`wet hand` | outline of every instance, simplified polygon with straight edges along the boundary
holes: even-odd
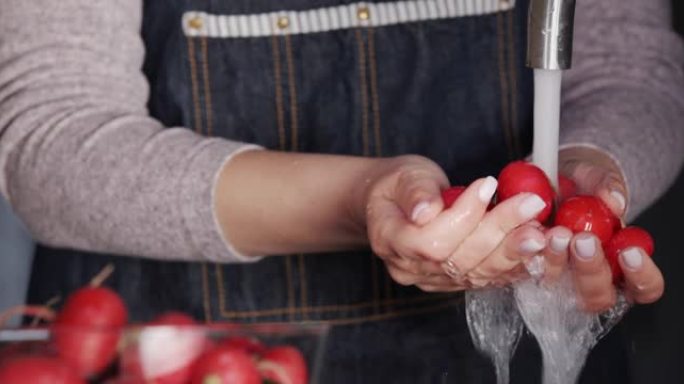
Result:
[[[545,280],[552,281],[565,269],[567,264],[571,264],[577,291],[586,310],[594,312],[603,312],[614,305],[617,295],[609,265],[605,257],[600,241],[592,233],[580,233],[573,236],[567,228],[557,227],[547,231],[546,236],[549,246],[543,251],[546,261]],[[578,193],[594,195],[602,199],[615,215],[623,217],[627,206],[627,190],[619,167],[603,152],[590,148],[568,148],[561,152],[559,166],[561,172],[575,181],[578,188]],[[619,262],[624,274],[624,282],[623,287],[627,298],[637,303],[650,303],[656,301],[662,296],[664,289],[664,282],[662,274],[651,258],[647,256],[643,249],[635,247],[626,249],[620,254]]]
[[[366,220],[369,238],[373,250],[384,262],[393,279],[403,285],[415,285],[426,291],[456,291],[471,287],[506,283],[519,276],[523,270],[520,266],[523,260],[535,254],[545,247],[545,238],[536,224],[529,221],[545,207],[537,195],[524,194],[511,199],[499,205],[490,212],[486,211],[497,186],[496,180],[490,177],[477,180],[470,185],[450,208],[444,209],[440,191],[448,186],[448,181],[442,170],[429,160],[419,157],[401,157],[392,160],[373,180],[366,195]]]

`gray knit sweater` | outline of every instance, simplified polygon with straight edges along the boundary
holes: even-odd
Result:
[[[231,262],[248,260],[235,252],[224,238],[214,216],[212,195],[219,170],[236,152],[249,147],[242,143],[203,137],[183,128],[166,129],[147,112],[148,86],[141,69],[145,52],[140,35],[142,0],[1,0],[0,5],[0,190],[39,241],[55,246],[163,259],[208,260]],[[684,45],[669,28],[669,0],[579,0],[577,6],[574,67],[564,78],[562,144],[589,144],[606,150],[618,160],[628,181],[632,218],[662,194],[674,179],[684,159]]]

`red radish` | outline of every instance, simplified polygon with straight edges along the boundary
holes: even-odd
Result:
[[[623,272],[619,263],[619,256],[622,251],[632,247],[640,247],[650,258],[654,251],[654,241],[650,234],[644,229],[635,226],[631,226],[620,230],[613,236],[605,246],[605,255],[611,267],[615,284],[619,282],[623,279]]]
[[[546,204],[546,207],[537,215],[536,219],[543,223],[550,215],[552,209],[555,196],[555,192],[545,173],[539,168],[532,164],[522,161],[514,161],[503,168],[498,178],[498,201],[503,201],[524,192],[537,194]]]
[[[441,194],[445,209],[449,209],[458,198],[467,188],[463,186],[454,186],[447,189],[443,190]]]
[[[243,350],[252,355],[260,356],[267,351],[267,347],[258,340],[254,338],[242,337],[234,337],[220,344],[221,345],[238,348]]]
[[[102,287],[86,287],[78,290],[68,297],[66,303],[57,317],[52,327],[55,347],[61,358],[66,362],[76,368],[83,377],[90,377],[102,371],[114,359],[121,331],[127,320],[127,310],[121,298],[112,290]]]
[[[555,224],[569,228],[574,233],[585,232],[591,232],[598,237],[602,244],[605,244],[613,235],[616,225],[619,221],[606,205],[598,197],[590,196],[575,196],[561,203],[555,217]]]
[[[441,195],[444,205],[444,209],[449,209],[466,189],[466,186],[453,186],[442,191]],[[492,209],[495,206],[494,201],[491,201],[487,208],[488,211]]]
[[[575,182],[571,179],[562,175],[559,175],[559,185],[558,192],[559,198],[561,202],[566,200],[571,197],[575,196],[577,193],[577,187]]]
[[[140,356],[138,352],[137,344],[133,343],[123,348],[120,356],[119,365],[119,374],[120,376],[116,382],[135,382],[144,383],[145,381],[140,362]]]
[[[267,379],[272,380],[279,384],[306,384],[308,381],[308,372],[306,362],[300,351],[293,347],[289,346],[279,346],[268,349],[262,356],[262,360],[257,364],[263,377]]]
[[[86,384],[76,371],[71,367],[55,357],[35,356],[26,356],[7,360],[0,364],[0,383],[7,384]]]
[[[121,377],[116,377],[108,380],[103,384],[156,384],[154,383],[148,383],[144,382],[141,378],[135,378],[127,377],[119,376]]]
[[[262,384],[262,379],[253,360],[248,353],[239,348],[227,346],[218,346],[205,353],[199,358],[194,366],[190,382],[192,384]]]
[[[11,343],[0,350],[0,365],[3,362],[20,357],[29,356],[53,356],[54,351],[47,342],[41,341],[27,341],[23,342]]]
[[[169,312],[158,317],[140,332],[137,344],[127,347],[121,358],[121,370],[126,375],[132,377],[138,377],[146,383],[165,384],[179,384],[188,382],[193,364],[206,348],[207,342],[203,330],[197,327],[197,322],[191,317],[185,314],[176,312]]]

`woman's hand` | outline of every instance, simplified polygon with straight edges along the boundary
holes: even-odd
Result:
[[[566,268],[568,261],[572,266],[577,290],[586,309],[593,312],[601,312],[614,305],[616,298],[616,291],[612,281],[611,271],[598,239],[590,233],[581,233],[573,236],[567,228],[555,227],[546,232],[548,246],[544,252],[547,263],[545,278],[552,281]],[[627,205],[628,197],[624,179],[618,166],[608,155],[596,149],[585,147],[574,147],[561,150],[559,161],[560,172],[574,180],[578,188],[578,193],[595,195],[602,199],[618,218],[624,216]],[[624,289],[628,298],[638,303],[650,303],[660,299],[664,290],[664,282],[662,274],[650,257],[641,248],[629,248],[620,255],[620,264],[625,276]]]
[[[480,179],[472,183],[449,209],[444,209],[440,191],[448,186],[447,178],[438,166],[425,158],[414,156],[404,156],[387,160],[386,165],[375,172],[364,194],[366,222],[371,245],[374,251],[385,263],[392,278],[402,285],[415,285],[426,291],[453,291],[493,284],[505,284],[519,277],[522,270],[521,263],[546,247],[546,240],[537,223],[530,222],[545,206],[541,198],[532,194],[522,194],[506,201],[487,213],[487,209],[498,183],[491,177]]]

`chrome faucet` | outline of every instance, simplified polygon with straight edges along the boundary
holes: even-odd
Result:
[[[527,66],[535,69],[562,70],[570,68],[572,59],[572,47],[575,6],[576,0],[530,0],[528,23],[527,54]]]

